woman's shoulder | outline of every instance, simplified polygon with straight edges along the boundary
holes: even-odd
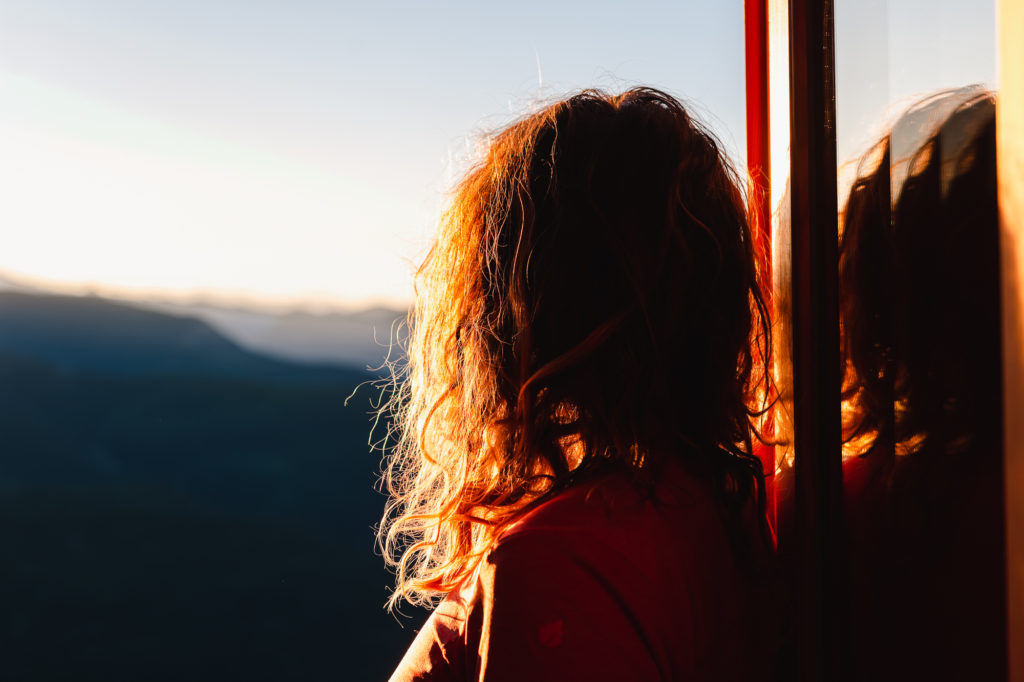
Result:
[[[550,497],[526,512],[499,536],[489,556],[497,560],[523,546],[551,544],[556,549],[628,550],[648,543],[662,546],[685,547],[689,540],[703,541],[708,533],[723,532],[720,516],[707,487],[676,462],[665,464],[651,483],[645,483],[631,472],[619,469],[592,476]]]
[[[501,644],[490,652],[491,665],[515,666],[516,652],[530,651],[530,658],[554,667],[587,659],[587,673],[606,680],[608,671],[621,671],[625,679],[704,679],[699,673],[712,655],[723,654],[741,627],[742,581],[711,493],[697,480],[675,467],[663,473],[654,487],[638,485],[629,474],[616,472],[573,487],[530,511],[501,537],[480,568],[479,583],[489,625],[504,634]],[[519,633],[520,641],[508,635],[511,630]]]
[[[720,512],[708,487],[675,463],[661,471],[654,486],[641,485],[627,472],[617,471],[574,486],[531,510],[501,536],[480,567],[480,580],[486,592],[496,595],[519,595],[518,599],[545,607],[548,602],[561,603],[567,612],[595,615],[615,611],[640,630],[635,635],[646,641],[661,639],[668,633],[677,633],[680,612],[714,620],[716,610],[727,615],[743,582]]]
[[[439,668],[465,670],[467,679],[734,679],[731,661],[743,622],[741,581],[710,492],[694,478],[673,467],[651,487],[639,485],[627,472],[611,472],[574,485],[529,510],[503,534],[483,560],[471,584],[448,597],[428,624],[421,660],[427,660],[429,648]]]

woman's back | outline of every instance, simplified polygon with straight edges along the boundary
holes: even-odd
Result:
[[[752,576],[739,569],[717,506],[706,486],[686,473],[679,464],[670,464],[650,494],[638,488],[627,471],[617,471],[576,486],[541,504],[504,532],[468,586],[448,596],[421,631],[392,680],[561,680],[572,679],[661,680],[750,680],[764,675],[765,660],[753,654],[756,596]]]

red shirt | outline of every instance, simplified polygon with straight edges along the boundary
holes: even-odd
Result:
[[[751,624],[749,588],[739,572],[719,513],[709,491],[677,465],[668,466],[652,497],[644,495],[621,473],[576,486],[537,507],[503,534],[470,584],[443,600],[420,632],[390,680],[482,680],[719,680],[750,679],[765,662],[750,660]]]

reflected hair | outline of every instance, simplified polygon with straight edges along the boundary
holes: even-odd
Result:
[[[378,538],[397,575],[391,603],[427,604],[466,582],[504,529],[535,504],[591,475],[622,468],[642,483],[653,484],[661,465],[673,457],[712,487],[735,528],[754,506],[764,512],[764,474],[751,448],[767,388],[770,333],[740,181],[715,138],[674,98],[655,89],[635,88],[616,96],[589,89],[545,107],[487,138],[484,153],[454,189],[434,243],[418,272],[407,365],[386,408],[399,437],[385,461],[384,485],[391,497]]]
[[[940,451],[965,442],[969,434],[987,431],[992,396],[999,394],[998,367],[990,361],[999,354],[989,339],[998,337],[998,212],[996,172],[995,95],[977,85],[933,94],[911,107],[865,158],[846,205],[840,249],[841,324],[844,365],[845,438],[850,454],[866,454],[880,437],[905,454],[925,447]]]

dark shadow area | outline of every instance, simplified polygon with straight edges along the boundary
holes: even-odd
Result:
[[[395,666],[424,616],[416,613],[403,628],[383,608],[391,578],[374,552],[373,526],[379,519],[384,499],[374,490],[379,457],[367,447],[373,389],[364,389],[344,408],[345,398],[371,375],[354,370],[288,364],[244,351],[201,322],[94,299],[0,293],[0,554],[0,640],[3,644],[0,678],[15,680],[383,680]]]
[[[978,88],[967,88],[930,97],[910,109],[865,159],[846,206],[840,260],[841,308],[845,370],[844,392],[845,488],[853,589],[852,647],[856,670],[853,679],[1006,679],[1005,574],[1002,459],[1001,350],[994,96]]]

